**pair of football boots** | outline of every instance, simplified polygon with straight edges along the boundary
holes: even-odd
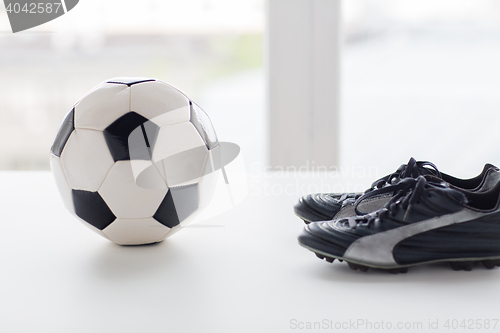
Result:
[[[433,262],[449,262],[454,270],[471,270],[478,261],[489,269],[500,265],[500,169],[487,163],[479,175],[470,179],[460,179],[440,172],[436,166],[429,162],[418,162],[412,157],[408,163],[400,166],[395,172],[376,181],[363,193],[346,193],[312,194],[300,198],[294,207],[295,213],[307,224],[299,237],[299,244],[315,253],[320,259],[346,261],[351,269],[365,271],[371,268],[383,269],[393,273],[406,272],[408,267]]]

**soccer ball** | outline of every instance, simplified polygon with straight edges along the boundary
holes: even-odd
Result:
[[[179,90],[163,82],[148,78],[116,78],[100,84],[79,101],[64,119],[51,149],[50,162],[57,186],[66,208],[88,227],[113,242],[124,245],[148,244],[162,241],[188,223],[211,201],[217,182],[217,170],[220,166],[220,148],[215,131],[207,114]]]

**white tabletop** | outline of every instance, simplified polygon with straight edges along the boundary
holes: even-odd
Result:
[[[64,209],[50,174],[46,172],[2,172],[0,179],[0,332],[226,332],[310,332],[306,325],[324,325],[318,331],[335,331],[335,325],[363,333],[371,322],[372,328],[389,323],[394,330],[399,323],[406,327],[422,322],[422,328],[414,331],[426,331],[430,322],[437,320],[441,331],[449,318],[450,332],[459,332],[451,327],[455,318],[457,326],[465,319],[468,327],[472,319],[482,321],[500,319],[500,268],[489,270],[479,267],[470,272],[451,270],[447,263],[411,268],[407,274],[394,275],[381,271],[372,270],[366,273],[350,270],[345,263],[329,264],[297,245],[296,237],[304,224],[292,214],[292,205],[297,195],[276,195],[261,193],[264,188],[282,188],[287,184],[300,185],[312,181],[304,178],[270,178],[251,184],[249,197],[238,207],[195,227],[188,227],[158,245],[127,247],[115,245],[84,227]],[[484,331],[499,331],[499,322],[495,328]]]

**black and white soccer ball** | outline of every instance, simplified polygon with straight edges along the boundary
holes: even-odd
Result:
[[[56,182],[66,208],[86,225],[101,235],[116,243],[126,245],[154,243],[163,240],[188,223],[211,201],[217,182],[216,168],[220,162],[219,145],[215,131],[207,114],[179,90],[161,81],[147,78],[116,78],[100,84],[79,101],[64,119],[51,150],[50,163]]]

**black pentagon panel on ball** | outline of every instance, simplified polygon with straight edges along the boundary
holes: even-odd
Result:
[[[51,151],[53,155],[60,157],[65,146],[70,136],[75,129],[74,124],[74,107],[66,116],[57,134],[54,142],[51,148]]]
[[[181,222],[185,220],[199,208],[199,195],[198,184],[189,185],[175,188],[170,188],[155,214],[153,218],[167,227],[172,228],[176,226]]]
[[[180,222],[175,209],[175,206],[170,189],[164,198],[155,214],[154,213],[153,218],[162,224],[170,228],[177,226]]]
[[[76,215],[98,229],[102,230],[112,223],[116,218],[103,199],[98,192],[93,192],[81,190],[76,190],[72,189],[72,196]]]
[[[190,101],[190,121],[194,126],[204,141],[208,149],[210,150],[218,145],[218,141],[216,133],[214,128],[207,114],[196,104]]]
[[[129,86],[129,87],[135,84],[146,82],[156,81],[156,80],[152,78],[132,77],[118,77],[120,78],[115,78],[108,81],[107,82],[107,83],[116,84],[123,84]]]
[[[150,160],[152,157],[152,152],[158,136],[159,128],[158,126],[144,117],[132,111],[119,118],[104,130],[104,136],[109,149],[114,161],[131,160]]]

